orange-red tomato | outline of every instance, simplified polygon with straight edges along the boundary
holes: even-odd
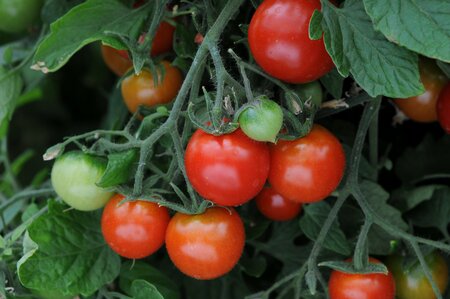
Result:
[[[389,271],[387,275],[375,273],[367,274],[354,274],[346,273],[334,270],[331,275],[328,286],[329,290],[330,299],[394,299],[395,295],[395,282],[393,276]],[[369,258],[370,263],[382,263],[378,260],[373,258]]]
[[[143,258],[150,255],[155,252],[164,244],[166,229],[170,219],[168,211],[165,207],[158,206],[158,204],[141,200],[126,202],[120,205],[118,204],[124,199],[123,195],[117,194],[108,202],[103,211],[101,223],[102,232],[106,242],[115,252],[124,257],[135,259]]]
[[[395,103],[402,112],[410,119],[417,122],[433,122],[437,120],[436,106],[439,95],[441,91],[447,82],[447,78],[437,66],[434,61],[424,58],[419,61],[420,78],[425,88],[425,92],[420,95],[404,99],[394,99]]]
[[[269,176],[269,181],[272,187],[280,194],[286,198],[301,203],[307,203],[316,202],[322,200],[331,194],[337,187],[343,177],[345,166],[345,155],[341,143],[333,134],[323,127],[319,125],[314,125],[310,133],[303,137],[291,141],[281,140],[275,145],[271,146],[271,162]]]
[[[181,72],[176,67],[172,66],[169,62],[165,60],[161,62],[165,70],[164,77],[161,78],[162,73],[158,71],[158,80],[156,85],[152,73],[144,69],[139,75],[131,74],[122,81],[121,86],[122,95],[125,103],[131,113],[134,113],[140,105],[151,107],[162,104],[166,104],[172,101],[177,94],[181,86],[183,78]]]
[[[170,258],[177,268],[185,274],[191,277],[204,280],[217,278],[229,272],[237,263],[243,251],[245,240],[245,232],[243,224],[240,217],[233,208],[226,208],[213,207],[206,210],[203,214],[193,215],[189,215],[178,213],[172,218],[168,226],[166,234],[166,247]]]
[[[106,45],[101,45],[101,51],[103,59],[108,68],[117,75],[121,76],[127,72],[132,66],[132,62],[129,59],[122,56],[119,51],[113,48]]]
[[[266,187],[256,196],[255,201],[257,206],[260,212],[269,219],[277,221],[285,221],[290,220],[294,218],[300,213],[302,205],[296,202],[288,200],[278,193],[271,187]]]
[[[445,130],[447,134],[450,134],[450,83],[448,83],[443,89],[440,94],[439,97],[436,108],[439,122],[444,130]]]

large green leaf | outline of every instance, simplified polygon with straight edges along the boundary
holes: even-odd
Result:
[[[34,63],[33,68],[44,72],[54,72],[60,68],[80,49],[85,45],[94,41],[101,40],[108,44],[118,47],[125,47],[118,39],[117,36],[127,36],[136,29],[134,28],[141,26],[143,21],[146,17],[146,10],[133,10],[127,7],[118,0],[88,0],[72,9],[66,14],[51,24],[51,32],[40,44],[34,57]]]
[[[423,93],[424,89],[419,79],[418,62],[417,54],[390,42],[380,33],[374,30],[371,20],[365,11],[362,1],[358,0],[346,0],[344,7],[340,9],[325,0],[322,10],[324,16],[322,24],[326,49],[331,56],[340,74],[346,77],[351,73],[357,83],[373,97],[383,95],[395,98],[404,98]]]
[[[19,97],[23,86],[23,82],[18,72],[9,72],[2,67],[0,67],[0,123],[3,123],[4,119],[10,118],[15,107],[16,101]]]
[[[107,166],[105,172],[101,178],[97,185],[103,188],[105,188],[121,184],[127,182],[134,171],[136,167],[136,163],[139,157],[137,149],[131,149],[124,152],[113,153],[108,155],[108,161]]]
[[[424,1],[410,0],[364,0],[364,4],[367,12],[373,21],[376,29],[380,31],[391,41],[426,56],[450,62],[450,1],[442,0],[428,0]]]
[[[165,299],[154,285],[144,280],[137,280],[132,283],[131,291],[134,299]]]
[[[29,238],[37,244],[37,248],[27,252],[17,264],[17,268],[20,281],[27,288],[38,290],[58,291],[65,295],[81,294],[87,296],[93,293],[103,285],[112,281],[118,276],[120,269],[120,258],[105,244],[100,227],[100,212],[81,212],[73,210],[65,211],[66,206],[55,202],[49,202],[49,212],[36,219],[28,228]]]
[[[331,208],[328,203],[323,201],[317,203],[311,204],[304,207],[305,214],[300,218],[300,227],[307,237],[312,240],[316,240],[324,223],[329,215]],[[323,243],[324,247],[334,252],[347,256],[351,254],[351,250],[350,245],[341,229],[340,229],[338,221],[335,221]]]

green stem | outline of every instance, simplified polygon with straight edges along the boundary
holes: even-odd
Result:
[[[372,167],[376,170],[374,179],[376,182],[378,175],[378,118],[379,110],[378,108],[373,118],[369,128],[369,160],[372,165]]]

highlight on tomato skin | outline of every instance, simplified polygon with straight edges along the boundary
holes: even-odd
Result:
[[[425,92],[423,94],[403,99],[395,99],[393,100],[396,106],[410,119],[417,122],[426,123],[438,121],[438,117],[436,107],[439,95],[446,84],[448,80],[444,73],[439,68],[436,64],[435,61],[427,58],[421,57],[419,63],[420,78],[425,88]]]
[[[269,219],[276,221],[287,221],[293,219],[300,214],[302,206],[301,204],[293,201],[288,200],[278,193],[271,187],[264,187],[262,191],[256,196],[255,201],[258,209],[263,215]]]
[[[213,207],[207,209],[204,213],[196,215],[189,215],[181,213],[176,213],[172,218],[168,226],[166,233],[166,248],[170,258],[177,268],[186,275],[201,280],[208,280],[217,278],[224,275],[233,269],[241,257],[245,243],[245,231],[243,223],[238,213],[232,208]]]
[[[315,124],[309,134],[303,137],[293,140],[281,140],[270,147],[270,154],[271,160],[269,176],[268,180],[271,186],[281,195],[290,200],[300,203],[311,203],[323,200],[333,192],[338,186],[344,174],[346,164],[344,151],[341,143],[332,133],[322,126]]]
[[[114,251],[121,256],[132,259],[138,259],[146,257],[154,253],[164,244],[166,231],[170,218],[167,208],[160,206],[156,203],[140,200],[130,201],[120,204],[120,202],[126,198],[120,194],[116,194],[106,205],[103,211],[101,222],[102,233],[106,242],[110,247]]]
[[[311,40],[309,37],[309,23],[314,11],[321,9],[321,5],[320,0],[266,0],[261,3],[252,17],[248,31],[248,40],[251,52],[256,61],[261,68],[270,75],[285,82],[294,83],[305,83],[313,81],[321,77],[330,71],[335,66],[325,48],[323,37],[318,40]]]
[[[328,287],[330,299],[394,299],[396,287],[392,273],[389,271],[387,275],[379,273],[361,274],[357,274],[345,273],[337,270],[333,270],[328,283]],[[374,258],[370,257],[369,260],[370,263],[381,263],[380,261]],[[350,262],[351,258],[346,261]]]
[[[450,134],[450,81],[443,89],[440,94],[437,103],[437,107],[436,105],[438,120],[441,126],[447,134]]]
[[[170,103],[176,96],[182,84],[183,79],[181,71],[177,68],[171,65],[169,61],[163,60],[161,63],[164,69],[164,77],[161,78],[162,73],[158,68],[158,81],[154,80],[153,75],[150,71],[143,69],[140,74],[135,74],[133,73],[124,78],[121,83],[121,90],[123,99],[130,113],[135,113],[139,106],[153,107],[159,105]]]

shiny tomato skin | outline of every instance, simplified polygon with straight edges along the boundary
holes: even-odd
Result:
[[[250,49],[257,63],[270,75],[281,80],[292,83],[304,83],[316,80],[331,70],[334,66],[332,60],[326,51],[323,39],[315,40],[311,40],[308,33],[310,20],[314,10],[321,10],[320,0],[265,0],[257,9],[252,18],[249,27],[248,34],[248,38]]]
[[[354,274],[346,273],[334,270],[331,275],[328,283],[330,299],[395,299],[395,282],[391,273],[389,271],[388,275],[375,273],[376,274]],[[373,258],[369,258],[370,263],[379,263],[381,262]]]
[[[293,219],[300,213],[302,205],[296,202],[288,200],[275,191],[272,187],[266,187],[256,196],[255,201],[258,209],[266,218],[276,221],[287,221]]]
[[[166,234],[166,248],[170,258],[177,268],[185,274],[196,279],[205,280],[213,279],[221,276],[229,272],[237,263],[243,251],[245,243],[245,230],[241,219],[237,212],[232,208],[227,209],[218,207],[213,207],[206,210],[203,214],[193,215],[188,215],[180,213],[175,214],[168,226]]]
[[[437,110],[438,121],[447,134],[450,134],[450,83],[448,83],[441,92],[439,96],[436,108]]]
[[[181,72],[167,61],[163,60],[162,64],[165,70],[164,77],[159,79],[156,86],[152,73],[149,71],[144,69],[137,75],[133,73],[128,76],[122,81],[121,86],[122,95],[125,103],[129,111],[134,114],[140,105],[151,107],[171,102],[176,96],[181,86],[183,78]],[[162,74],[159,71],[158,74]]]
[[[271,163],[269,177],[269,182],[274,189],[280,194],[290,200],[301,203],[310,203],[322,200],[331,194],[338,186],[343,176],[345,167],[345,156],[342,145],[339,141],[333,134],[323,127],[319,125],[314,125],[310,133],[303,137],[291,141],[281,140],[275,145],[271,146]]]
[[[122,50],[118,50],[113,48],[106,45],[101,45],[101,51],[103,59],[108,68],[118,76],[121,76],[125,74],[132,66],[132,62],[127,58],[120,54]]]
[[[189,141],[185,154],[185,165],[188,178],[195,190],[204,198],[210,200],[219,205],[228,206],[238,206],[250,200],[260,192],[266,181],[269,171],[270,160],[269,149],[266,143],[255,141],[247,137],[240,128],[231,133],[218,136],[211,135],[199,129],[193,135]]]
[[[119,204],[125,197],[123,195],[117,194],[108,202],[103,211],[101,223],[102,232],[106,242],[116,253],[124,257],[132,259],[138,259],[146,257],[157,251],[164,243],[166,229],[168,225],[170,218],[167,208],[159,206],[155,203],[141,200],[131,201]]]
[[[173,38],[175,30],[175,27],[167,22],[163,21],[158,28],[156,32],[152,43],[151,50],[151,56],[156,56],[164,53],[169,52],[172,50],[173,42]]]
[[[420,95],[404,99],[393,99],[398,108],[410,119],[417,122],[427,123],[437,121],[436,105],[440,93],[447,81],[446,77],[438,67],[434,61],[426,58],[421,58],[419,62],[420,78],[425,88],[425,92]]]
[[[419,263],[408,269],[403,269],[402,265],[404,257],[398,255],[388,256],[386,264],[395,278],[397,290],[397,299],[435,299],[436,297],[432,289],[431,285],[427,279],[423,270]],[[424,258],[431,272],[432,276],[441,292],[441,294],[444,294],[448,284],[448,264],[439,252],[434,252]]]

